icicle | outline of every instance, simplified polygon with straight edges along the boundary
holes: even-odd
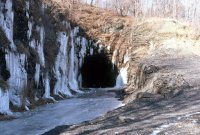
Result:
[[[33,24],[31,19],[30,18],[29,12],[30,6],[30,5],[29,1],[26,1],[26,15],[29,20],[28,23],[28,28],[27,35],[29,42],[32,34],[32,30]]]
[[[30,5],[29,1],[26,1],[26,17],[29,18],[29,13],[28,13],[30,6]]]
[[[13,104],[17,106],[21,106],[22,104],[21,98],[22,92],[27,84],[27,73],[24,67],[25,67],[26,62],[25,64],[26,57],[25,54],[19,54],[17,55],[11,52],[8,52],[5,57],[6,61],[6,63],[7,67],[10,72],[10,77],[8,81],[10,87],[9,90],[10,95],[10,99]]]
[[[50,91],[50,84],[49,73],[46,73],[45,76],[44,80],[42,81],[44,81],[45,91],[44,95],[42,96],[46,99],[50,99],[54,101],[55,103],[56,101],[52,96],[51,98]]]
[[[59,32],[57,42],[60,43],[59,50],[55,63],[54,71],[56,79],[57,79],[57,81],[54,88],[54,94],[57,95],[58,95],[59,92],[68,96],[72,96],[72,94],[71,94],[69,89],[68,88],[68,77],[67,73],[68,75],[67,63],[68,65],[67,60],[68,62],[67,58],[68,58],[67,54],[67,50],[68,38],[64,32]]]
[[[94,52],[92,47],[91,49],[90,47],[90,55],[93,55],[93,51]]]
[[[80,53],[81,57],[84,57],[86,54],[87,48],[86,48],[88,44],[87,40],[84,38],[82,38],[81,43],[81,49]]]
[[[79,86],[82,87],[82,75],[80,74],[78,78]]]
[[[32,33],[32,29],[33,25],[32,22],[28,21],[28,27],[29,29],[27,33],[28,39],[30,40]]]
[[[50,85],[49,76],[47,72],[44,79],[45,91],[44,98],[51,98],[50,93]]]
[[[16,46],[14,45],[13,38],[13,26],[14,14],[12,8],[12,0],[6,0],[5,6],[5,10],[2,7],[0,10],[0,26],[3,30],[5,33],[5,34],[10,42],[10,45],[11,49],[16,50]],[[7,11],[4,14],[3,11]]]
[[[36,64],[35,71],[35,76],[34,77],[37,88],[39,84],[40,72],[40,64]]]
[[[88,43],[86,39],[84,38],[82,38],[80,45],[81,49],[79,53],[79,58],[80,56],[79,63],[79,67],[81,67],[83,63],[85,55],[86,55],[87,51],[87,47]]]
[[[112,57],[112,60],[113,68],[114,70],[114,66],[116,63],[117,51],[118,50],[114,50]]]
[[[39,55],[40,62],[43,67],[45,66],[44,49],[43,51],[44,47],[44,40],[45,34],[44,27],[38,27],[36,28],[37,30],[40,34],[40,42],[37,46],[37,50]]]
[[[33,39],[30,41],[29,42],[29,46],[36,50],[37,50],[38,56],[39,54],[40,65],[44,67],[45,65],[44,50],[44,41],[45,33],[43,25],[42,27],[37,26],[36,29],[39,33],[40,35],[40,41],[35,40],[37,39]],[[30,39],[30,38],[32,34],[32,24],[29,20],[28,25],[29,29],[27,34],[29,41]]]
[[[42,3],[42,6],[41,9],[43,15],[45,11],[45,5],[43,1]]]
[[[72,40],[71,41],[71,45],[70,56],[69,75],[68,80],[69,78],[69,83],[70,89],[71,89],[76,92],[81,93],[83,92],[77,89],[79,89],[77,80],[78,76],[76,76],[75,69],[75,50],[74,46],[75,46],[74,42],[74,38],[75,36],[78,32],[78,28],[75,28],[71,33]]]

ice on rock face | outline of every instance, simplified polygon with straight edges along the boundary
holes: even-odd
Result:
[[[70,35],[72,40],[71,41],[71,46],[70,55],[69,70],[68,78],[69,80],[69,85],[70,89],[71,89],[76,92],[81,93],[83,92],[79,90],[78,83],[77,81],[78,77],[76,71],[77,70],[76,67],[76,63],[78,63],[78,60],[74,57],[76,57],[75,54],[75,45],[74,40],[75,36],[77,36],[78,31],[79,33],[79,28],[77,27],[75,27],[74,30],[72,30]]]
[[[79,63],[79,67],[81,67],[84,61],[84,58],[87,52],[87,47],[88,43],[86,39],[84,38],[82,38],[81,41],[80,45],[81,49],[79,53],[79,58],[80,56]]]
[[[9,96],[12,103],[17,106],[21,106],[22,104],[22,93],[24,89],[24,88],[27,84],[27,73],[24,67],[25,67],[26,58],[25,54],[16,54],[12,52],[8,52],[5,57],[6,61],[6,63],[7,67],[10,72],[10,77],[8,81],[10,87],[9,88],[9,92],[10,96]]]
[[[69,78],[68,76],[69,80],[69,85],[71,89],[77,92],[82,92],[78,90],[80,88],[78,86],[77,77],[75,73],[75,57],[74,52],[75,54],[74,49],[74,44],[73,39],[71,43],[72,47],[71,45],[70,58],[69,73]]]
[[[1,0],[0,5],[4,5],[5,4],[5,8],[4,6],[1,6],[0,9],[0,26],[5,33],[6,36],[10,42],[10,45],[11,49],[16,50],[16,46],[14,45],[13,38],[13,25],[14,15],[12,7],[12,0],[6,0],[6,2],[5,3],[3,2]],[[2,11],[7,11],[5,12]]]
[[[34,77],[37,88],[39,84],[40,72],[40,64],[36,64],[35,71],[35,76]]]
[[[50,85],[49,76],[47,72],[44,79],[45,89],[44,98],[51,98],[50,93]]]
[[[26,15],[29,20],[28,23],[28,28],[27,35],[29,42],[31,38],[33,25],[32,20],[30,17],[29,12],[28,12],[30,8],[30,4],[29,1],[26,1]]]
[[[52,96],[51,98],[50,89],[50,82],[49,73],[47,73],[49,72],[45,73],[45,76],[43,80],[44,82],[43,81],[45,88],[45,92],[43,96],[43,98],[48,99],[53,99],[51,100],[56,101]]]
[[[82,57],[83,58],[86,54],[88,42],[85,38],[82,38],[81,43],[81,49],[80,54]]]
[[[29,15],[28,10],[30,9],[30,5],[29,1],[24,2],[26,3],[26,17],[29,18]]]
[[[0,87],[0,113],[6,114],[10,114],[11,113],[9,109],[9,94],[7,90],[5,91],[3,91]]]
[[[126,54],[124,56],[124,63],[127,63],[129,60],[128,52],[126,52]]]
[[[82,77],[81,73],[78,77],[79,86],[82,87],[82,81],[83,83],[82,79]]]
[[[92,47],[91,49],[90,47],[90,55],[93,55],[93,51],[94,52]]]
[[[45,33],[44,28],[42,25],[41,27],[37,26],[36,29],[39,33],[40,35],[40,40],[38,41],[35,39],[33,39],[30,41],[29,42],[29,46],[36,50],[39,56],[40,64],[40,65],[44,67],[45,65],[44,49],[44,41]],[[29,40],[30,40],[30,38],[32,34],[32,26],[33,26],[32,22],[29,21],[28,24],[29,29],[27,35]]]
[[[128,67],[125,67],[121,68],[118,76],[117,77],[116,82],[116,86],[114,87],[119,88],[123,88],[125,85],[125,83],[126,85],[128,80],[127,75],[127,71]]]
[[[59,32],[58,36],[57,41],[59,44],[59,52],[56,59],[55,64],[54,70],[56,79],[57,79],[57,81],[54,88],[54,94],[57,95],[58,95],[59,92],[68,96],[72,96],[72,95],[69,90],[68,87],[68,70],[67,65],[68,65],[67,61],[68,62],[67,58],[68,58],[67,52],[68,38],[69,37],[67,37],[65,32]]]
[[[32,29],[33,25],[31,21],[28,21],[28,28],[29,28],[27,32],[27,36],[29,40],[30,40],[32,33]]]
[[[76,62],[78,61],[79,63],[75,63],[78,65],[76,65],[77,67],[77,71],[78,81],[80,88],[82,85],[82,76],[80,72],[78,75],[78,68],[79,70],[82,66],[84,61],[84,59],[87,53],[87,47],[88,43],[87,39],[83,37],[79,37],[77,40],[79,41],[77,41],[78,43],[76,44],[81,45],[79,47],[81,48],[79,52],[79,61],[77,59]]]
[[[115,66],[113,65],[117,63],[116,62],[117,50],[114,50],[112,58],[113,67]]]
[[[13,52],[11,52],[7,50],[5,56],[7,69],[8,69],[10,73],[10,77],[8,81],[10,87],[9,88],[9,99],[6,99],[4,98],[6,103],[9,100],[15,105],[17,106],[21,106],[22,104],[22,92],[27,84],[27,74],[25,68],[24,69],[25,65],[26,58],[25,54],[17,54]],[[4,32],[6,36],[10,42],[10,47],[12,50],[16,50],[16,46],[14,45],[13,38],[13,23],[14,17],[12,0],[7,0],[4,2],[0,1],[0,26]],[[3,95],[8,95],[8,93],[7,93]],[[5,11],[7,12],[2,12]]]
[[[42,66],[45,66],[44,49],[43,51],[44,47],[44,41],[45,33],[43,25],[42,27],[37,26],[36,28],[37,30],[40,34],[40,41],[37,45],[37,51],[39,55],[40,62]]]
[[[117,77],[116,82],[116,86],[114,86],[118,88],[122,88],[126,85],[124,84],[127,84],[128,80],[128,76],[127,73],[128,67],[127,66],[122,68],[121,68],[118,76]],[[126,52],[126,54],[124,56],[124,64],[125,64],[129,61],[128,52]],[[113,63],[115,60],[116,59],[113,59]],[[117,55],[115,53],[114,51],[114,55]]]

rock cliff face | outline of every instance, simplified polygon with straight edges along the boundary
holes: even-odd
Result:
[[[113,52],[109,47],[105,48],[94,39],[88,37],[81,28],[67,20],[69,20],[62,12],[52,12],[53,5],[43,1],[27,0],[4,0],[0,2],[0,60],[1,58],[0,67],[0,113],[9,114],[11,109],[14,110],[28,110],[36,105],[49,101],[51,102],[58,98],[62,98],[66,96],[70,97],[77,93],[82,93],[81,89],[82,85],[82,80],[81,68],[86,57],[98,54],[105,54],[111,62]],[[115,80],[111,83],[114,87],[116,81],[118,87],[123,87],[125,78],[122,73],[117,77],[118,73],[114,59],[112,62],[115,72],[115,76],[111,77]]]

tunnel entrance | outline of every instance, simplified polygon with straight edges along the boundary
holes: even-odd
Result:
[[[114,87],[116,82],[116,79],[118,74],[118,70],[116,66],[112,64],[112,63],[110,60],[108,55],[104,53],[99,53],[101,54],[96,54],[89,56],[87,56],[85,57],[83,65],[81,69],[82,79],[82,87],[87,88],[99,88]]]

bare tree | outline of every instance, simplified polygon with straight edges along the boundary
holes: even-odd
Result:
[[[90,5],[92,6],[94,1],[95,0],[91,0]]]
[[[98,0],[78,0],[80,1],[87,4],[113,10],[117,12],[119,15],[123,16],[130,15],[136,17],[168,17],[176,19],[183,19],[192,22],[199,22],[200,20],[200,9],[198,8],[200,5],[200,0],[104,0],[106,1]],[[72,1],[70,0],[63,0],[65,3],[69,1]]]

